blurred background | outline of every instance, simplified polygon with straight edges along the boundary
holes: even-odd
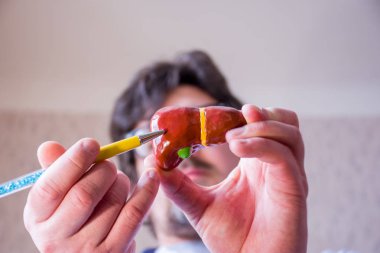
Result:
[[[229,80],[232,89],[243,101],[263,106],[285,107],[298,112],[306,147],[306,167],[310,186],[308,218],[309,222],[309,252],[320,252],[326,249],[350,249],[359,252],[380,252],[380,246],[380,41],[380,0],[263,1],[144,1],[112,0],[108,1],[88,0],[51,1],[1,0],[0,5],[0,146],[0,182],[5,181],[39,167],[35,154],[39,144],[47,140],[57,140],[68,146],[81,137],[92,136],[104,144],[109,142],[108,123],[114,101],[125,88],[135,72],[147,64],[164,59],[171,59],[180,52],[200,48],[211,55]],[[22,214],[27,191],[0,200],[0,252],[37,252],[23,225]],[[138,250],[155,243],[154,238],[144,228],[137,238]]]

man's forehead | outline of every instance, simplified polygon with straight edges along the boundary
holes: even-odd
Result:
[[[165,106],[173,106],[190,107],[199,107],[197,108],[204,107],[218,105],[218,103],[216,102],[211,102],[189,103],[183,102],[185,103],[177,103]],[[145,115],[136,125],[138,127],[148,124],[149,124],[150,120],[153,115],[153,114],[149,115]],[[158,110],[164,107],[160,107]]]
[[[171,106],[192,107],[205,107],[213,105],[217,105],[217,100],[214,99],[210,97],[211,98],[195,100],[196,99],[176,99],[176,101],[171,101],[171,103],[164,103],[164,105],[158,108],[157,109],[156,111],[162,108],[167,106]],[[150,109],[139,122],[138,121],[135,127],[136,128],[149,128],[151,118],[155,112],[155,110],[153,113]]]
[[[216,102],[216,99],[211,96],[203,90],[199,88],[192,85],[182,84],[170,92],[167,96],[164,102],[163,106],[199,106],[203,104],[208,103]]]
[[[210,105],[215,104],[217,100],[211,98],[209,99],[201,99],[197,100],[191,99],[180,99],[176,101],[173,103],[165,103],[164,106],[172,106],[191,107],[202,107]]]

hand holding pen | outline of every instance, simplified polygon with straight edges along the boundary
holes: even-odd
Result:
[[[95,163],[105,160],[114,156],[122,153],[127,152],[144,144],[164,134],[163,130],[153,132],[137,136],[137,135],[106,145],[101,147],[99,152],[95,160]],[[42,168],[42,169],[37,170],[19,177],[6,182],[0,185],[0,198],[13,194],[17,192],[28,188],[32,186],[39,178],[46,169]]]
[[[59,248],[72,252],[82,251],[87,252],[132,252],[135,246],[134,236],[139,227],[157,192],[159,183],[158,176],[154,170],[148,170],[141,177],[131,197],[127,199],[130,192],[130,183],[128,177],[122,173],[118,173],[113,163],[106,160],[93,164],[99,155],[99,144],[93,139],[82,139],[67,150],[55,142],[48,142],[41,145],[38,151],[38,158],[42,167],[46,170],[30,191],[24,211],[24,219],[25,225],[37,247],[41,252],[54,251]]]

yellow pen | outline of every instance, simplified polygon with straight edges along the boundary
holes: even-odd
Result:
[[[163,130],[157,131],[141,135],[135,136],[130,137],[107,145],[101,147],[98,155],[95,162],[98,162],[112,157],[119,154],[129,151],[138,147],[160,136],[166,132]],[[17,192],[28,188],[32,186],[38,179],[43,173],[47,169],[40,169],[11,180],[4,183],[0,185],[0,198],[4,197]]]
[[[128,151],[138,147],[164,134],[164,130],[161,130],[157,131],[141,135],[135,136],[130,137],[113,143],[103,146],[100,149],[99,155],[97,156],[96,161],[97,162],[110,158],[114,156]]]

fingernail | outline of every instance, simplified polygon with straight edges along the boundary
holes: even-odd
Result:
[[[153,180],[154,179],[157,177],[157,173],[154,169],[150,169],[147,173],[148,177]]]
[[[140,179],[138,183],[139,185],[143,186],[147,184],[151,181],[154,181],[157,177],[157,173],[154,169],[150,169],[150,170],[144,173]]]
[[[94,140],[90,139],[84,139],[82,142],[82,146],[86,152],[88,152],[90,154],[94,155],[98,153],[99,151],[99,147]]]

